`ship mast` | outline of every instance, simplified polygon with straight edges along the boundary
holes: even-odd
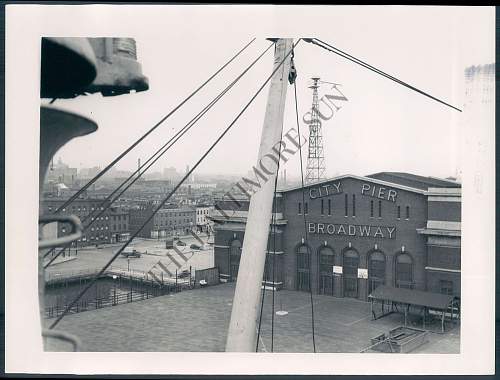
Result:
[[[266,257],[266,250],[271,221],[275,179],[277,175],[278,168],[276,167],[273,173],[256,193],[251,197],[248,214],[233,304],[229,329],[226,344],[226,352],[251,352],[255,350],[256,342],[256,326],[259,310],[262,282]],[[284,113],[286,94],[291,61],[290,51],[293,46],[293,39],[276,39],[273,71],[276,70],[271,80],[258,158],[258,162],[267,154],[271,152],[274,145],[280,142]]]

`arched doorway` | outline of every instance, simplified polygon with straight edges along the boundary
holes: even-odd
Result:
[[[349,250],[344,252],[343,259],[343,267],[344,297],[358,298],[358,274],[359,260],[359,256],[357,252],[353,250]]]
[[[407,288],[411,289],[414,285],[413,278],[413,260],[409,254],[402,253],[396,256],[395,275],[395,283],[396,287],[403,288]]]
[[[379,286],[385,284],[385,269],[386,265],[385,256],[382,252],[378,251],[374,251],[369,255],[368,272],[368,288],[368,292],[369,294]]]
[[[319,251],[319,294],[333,295],[333,290],[334,278],[333,274],[334,258],[334,254],[333,250],[329,247],[322,247]]]
[[[297,281],[296,286],[297,290],[302,291],[310,291],[310,251],[306,245],[302,245],[298,247],[296,254],[297,266]]]
[[[231,242],[229,250],[229,256],[230,276],[230,280],[232,281],[236,280],[238,274],[239,266],[241,255],[241,249],[242,245],[240,241],[236,239]]]

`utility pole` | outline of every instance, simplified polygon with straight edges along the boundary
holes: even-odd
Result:
[[[278,173],[277,166],[273,173],[256,193],[251,197],[236,286],[228,335],[226,343],[226,352],[251,352],[255,350],[256,336],[256,323],[259,311],[262,282],[266,257],[266,250],[271,221],[275,179]],[[275,47],[275,54],[273,71],[277,70],[271,80],[258,158],[260,160],[263,156],[272,152],[272,147],[280,141],[291,60],[290,51],[293,45],[293,39],[277,39]],[[279,66],[283,60],[283,64]]]

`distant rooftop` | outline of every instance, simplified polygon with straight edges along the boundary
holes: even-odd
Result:
[[[470,77],[476,74],[481,74],[494,75],[495,73],[495,63],[491,63],[491,64],[478,65],[474,65],[466,68],[465,71],[465,75],[466,77]]]
[[[427,177],[416,175],[410,173],[396,172],[381,172],[364,176],[348,174],[322,180],[317,182],[305,184],[304,187],[317,186],[321,184],[346,178],[352,178],[364,181],[370,181],[385,186],[390,186],[401,189],[418,193],[423,194],[431,188],[454,188],[461,189],[461,184],[460,183],[450,179],[444,179],[433,177]],[[297,186],[282,188],[278,188],[277,192],[287,192],[301,189],[301,185],[295,185]]]
[[[381,172],[369,175],[365,177],[382,180],[388,182],[393,183],[424,190],[427,190],[432,187],[434,188],[438,187],[445,188],[460,188],[461,184],[455,181],[448,179],[444,179],[433,177],[427,177],[413,174],[409,173],[399,172]]]

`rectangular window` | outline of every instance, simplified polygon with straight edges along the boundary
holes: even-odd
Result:
[[[356,207],[355,200],[355,194],[353,194],[352,197],[352,216],[356,216],[356,210],[355,205]]]
[[[304,205],[304,214],[307,215],[308,213],[308,202],[305,202]]]
[[[373,200],[370,200],[370,217],[374,217],[374,204]]]
[[[302,204],[300,201],[298,204],[298,213],[299,215],[302,214]]]
[[[349,195],[345,194],[345,215],[347,218],[348,214],[348,196]]]
[[[331,215],[331,199],[328,199],[328,215]]]
[[[382,216],[382,201],[379,200],[378,203],[378,217],[381,218]]]
[[[321,215],[324,215],[324,201],[322,198],[321,203]]]
[[[409,219],[410,217],[410,207],[408,206],[406,206],[406,219]]]

